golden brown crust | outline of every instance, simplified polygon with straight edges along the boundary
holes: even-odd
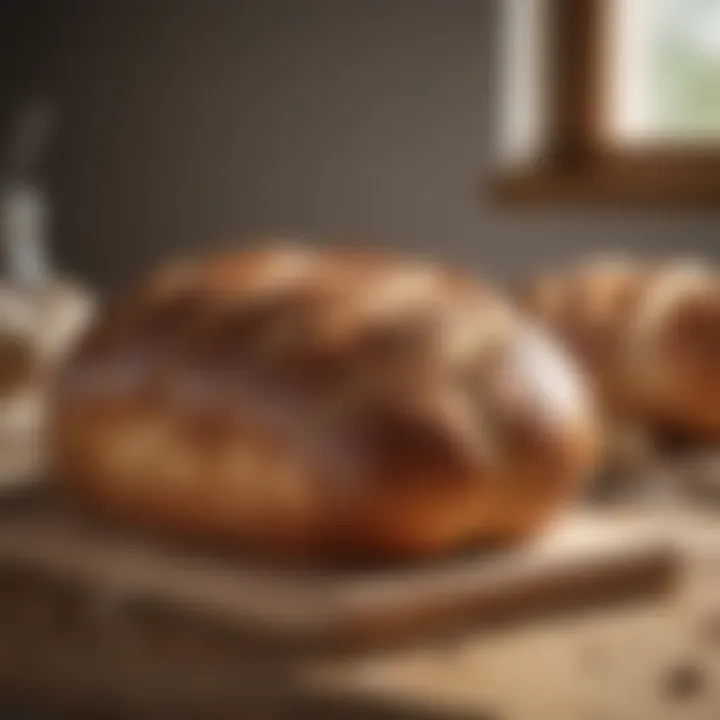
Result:
[[[720,436],[720,326],[720,274],[702,262],[658,260],[644,263],[627,260],[611,263],[593,261],[533,279],[524,285],[519,294],[521,302],[530,313],[539,318],[560,338],[591,374],[609,412],[616,415],[631,417],[644,424],[693,438],[717,440]]]
[[[54,472],[68,487],[106,510],[156,526],[278,555],[395,558],[425,556],[473,542],[509,541],[531,534],[572,494],[594,458],[593,414],[582,383],[562,355],[541,334],[526,326],[492,291],[449,269],[373,255],[280,248],[218,257],[163,269],[113,306],[89,332],[59,377],[51,439]]]

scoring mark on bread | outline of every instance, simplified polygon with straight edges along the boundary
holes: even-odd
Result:
[[[439,284],[437,274],[428,268],[419,267],[400,272],[389,273],[381,277],[369,287],[363,288],[357,297],[361,314],[368,318],[376,319],[404,312],[422,303],[428,302],[432,297]]]
[[[650,339],[666,315],[668,309],[678,302],[681,298],[690,296],[695,292],[700,282],[707,277],[707,270],[701,265],[689,264],[661,272],[646,289],[643,301],[638,309],[632,328],[632,334],[641,339]]]
[[[170,429],[169,424],[152,417],[145,417],[129,422],[120,431],[110,432],[110,429],[98,428],[96,437],[95,452],[99,457],[104,457],[113,477],[132,479],[147,476],[149,469],[156,459],[166,454]]]

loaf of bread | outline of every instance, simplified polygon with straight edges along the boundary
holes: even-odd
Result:
[[[519,292],[521,304],[562,340],[592,379],[608,416],[666,435],[694,440],[720,440],[720,274],[702,261],[655,260],[648,262],[618,258],[589,261],[538,276],[523,284]]]
[[[285,558],[398,560],[426,557],[466,546],[516,542],[533,534],[574,495],[594,462],[596,440],[593,409],[583,382],[565,356],[490,290],[450,269],[368,253],[323,252],[280,246],[273,249],[246,251],[165,267],[108,309],[80,343],[61,374],[55,396],[51,437],[54,475],[64,487],[99,510],[179,536]]]

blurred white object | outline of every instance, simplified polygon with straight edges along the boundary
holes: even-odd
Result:
[[[0,485],[5,486],[38,474],[42,468],[44,453],[42,433],[48,391],[55,369],[93,315],[95,304],[91,294],[75,282],[58,277],[52,266],[48,251],[49,202],[41,184],[30,181],[52,125],[52,114],[47,106],[36,103],[27,107],[6,155],[3,181],[0,187],[0,238],[5,255],[6,277],[0,281]]]
[[[550,69],[547,62],[547,47],[551,37],[551,15],[548,0],[503,0],[499,7],[501,27],[498,62],[499,74],[497,89],[496,152],[495,162],[502,170],[522,169],[538,161],[546,149],[549,138],[549,106],[547,93]]]
[[[47,266],[45,243],[48,214],[46,198],[40,189],[27,184],[9,186],[3,193],[2,206],[0,213],[0,235],[3,239],[9,274],[13,281],[28,287],[41,287],[47,283],[49,270]]]

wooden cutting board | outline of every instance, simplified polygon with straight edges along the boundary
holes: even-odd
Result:
[[[535,615],[647,595],[671,589],[679,557],[672,541],[661,528],[616,521],[581,513],[567,515],[533,543],[508,553],[467,555],[407,568],[345,572],[297,571],[260,568],[236,558],[193,554],[97,522],[58,502],[40,487],[0,501],[0,601],[3,593],[3,571],[53,578],[80,589],[88,601],[84,606],[103,605],[132,615],[132,608],[149,604],[169,612],[185,611],[260,638],[309,645],[352,647],[396,640],[471,623],[496,623],[526,619]]]

